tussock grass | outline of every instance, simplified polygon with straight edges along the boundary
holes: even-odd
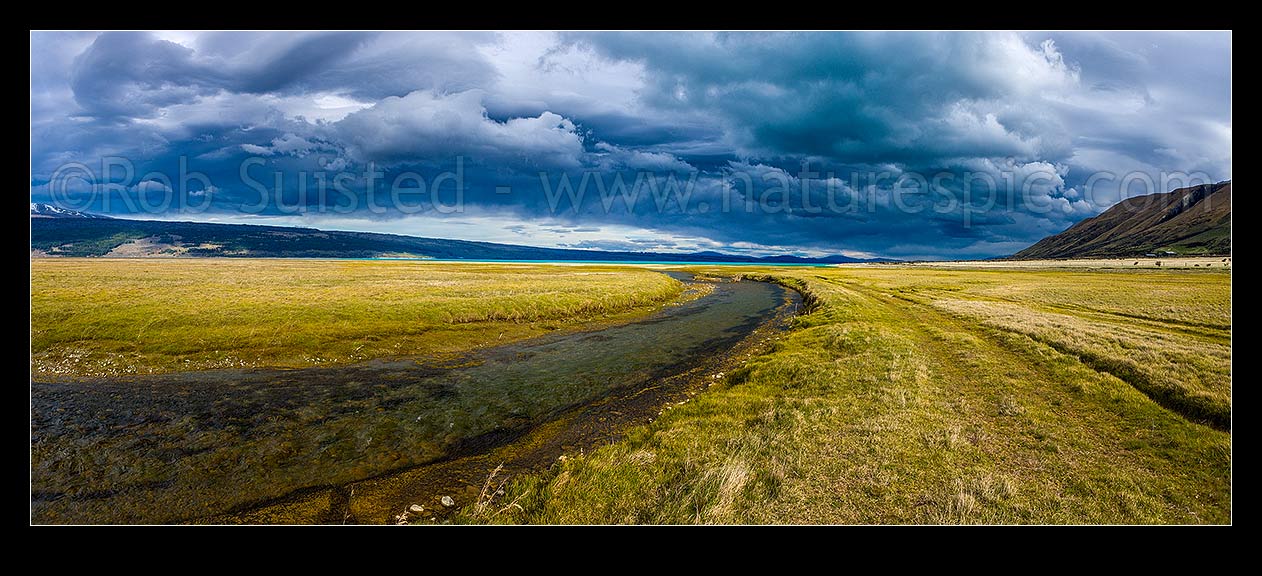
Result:
[[[1128,273],[1031,270],[969,271],[884,266],[868,268],[770,270],[765,276],[806,291],[813,306],[773,348],[689,403],[669,408],[653,423],[630,430],[623,441],[562,460],[546,472],[516,479],[502,498],[518,504],[480,522],[575,523],[1219,523],[1230,521],[1230,433],[1202,424],[1201,415],[1177,403],[1155,401],[1153,392],[1087,358],[1086,353],[1127,364],[1163,385],[1213,399],[1230,415],[1230,287],[1228,275],[1141,270]],[[707,266],[705,273],[722,276],[725,269]]]
[[[32,368],[35,378],[98,376],[228,367],[294,367],[351,362],[376,358],[442,355],[538,335],[551,330],[643,312],[680,295],[682,284],[654,271],[626,267],[459,264],[389,261],[36,259],[31,261]]]

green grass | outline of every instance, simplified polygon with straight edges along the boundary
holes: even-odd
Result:
[[[653,423],[628,430],[624,440],[563,460],[545,472],[516,478],[494,505],[469,506],[457,520],[471,522],[564,523],[1216,523],[1231,522],[1231,279],[1228,270],[963,269],[889,266],[761,269],[713,266],[696,269],[712,276],[743,274],[783,283],[806,292],[806,311],[770,350],[687,403],[669,407]],[[384,357],[443,356],[562,329],[631,318],[681,295],[682,285],[654,271],[628,267],[316,261],[32,259],[32,368],[36,378],[110,375],[235,366],[307,366]]]
[[[764,274],[808,291],[814,305],[772,349],[691,402],[669,408],[653,423],[630,430],[624,440],[557,463],[548,471],[515,479],[497,505],[465,508],[459,521],[527,523],[1222,523],[1231,521],[1230,354],[1230,277],[1224,272],[1161,271],[941,270],[885,266],[830,269],[777,269]],[[705,267],[711,275],[742,273]]]
[[[502,344],[559,329],[628,318],[681,295],[682,284],[658,272],[628,267],[459,264],[389,261],[32,259],[31,264],[31,321],[32,371],[35,378],[84,377],[231,367],[297,367],[352,362],[373,358],[443,356],[485,346]]]

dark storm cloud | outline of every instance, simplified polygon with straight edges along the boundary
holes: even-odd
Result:
[[[144,33],[114,32],[100,34],[73,62],[70,83],[77,102],[90,114],[109,116],[147,116],[165,106],[195,101],[197,97],[221,91],[257,94],[339,90],[353,97],[374,98],[405,95],[417,89],[467,89],[489,83],[495,76],[488,62],[464,49],[483,37],[476,35],[463,36],[453,43],[452,38],[412,37],[355,32],[303,33],[272,35],[236,32],[208,34],[198,39],[198,50]]]
[[[97,170],[110,156],[125,158],[132,173],[116,168],[101,180],[126,184],[111,191],[111,213],[145,212],[135,201],[182,193],[220,215],[312,213],[311,226],[327,213],[370,229],[422,233],[438,223],[464,224],[468,239],[522,238],[541,244],[638,249],[805,253],[839,252],[900,257],[983,257],[1009,253],[1107,207],[1119,194],[1117,182],[1089,192],[1084,186],[1095,171],[1199,171],[1215,179],[1231,177],[1230,34],[1096,33],[373,33],[218,33],[36,33],[31,35],[32,199],[54,199],[48,183],[77,161]],[[463,209],[451,214],[432,201],[456,195],[443,173],[461,176]],[[312,194],[309,179],[347,172],[337,192]],[[640,194],[610,203],[593,184],[613,188],[640,183]],[[588,192],[577,204],[557,187],[563,179],[577,187],[586,177]],[[208,192],[198,179],[186,191],[177,181],[183,167],[213,182]],[[402,206],[374,184],[402,179]],[[687,202],[661,203],[660,191],[686,189]]]
[[[651,71],[643,98],[657,108],[676,111],[710,111],[737,148],[751,155],[811,155],[847,162],[924,164],[956,157],[1006,157],[1060,160],[1068,153],[1066,130],[1054,117],[1022,105],[1041,101],[1043,92],[1071,85],[1077,72],[1051,46],[1030,46],[1014,35],[897,33],[697,34],[589,34],[568,35],[570,41],[590,46],[605,57],[642,62]]]
[[[350,58],[371,36],[363,33],[330,33],[301,37],[261,66],[242,76],[236,87],[240,91],[263,93],[281,91],[307,86],[310,78],[318,81],[310,84],[318,85],[324,72]]]
[[[101,34],[74,62],[70,82],[76,101],[88,114],[110,117],[148,117],[164,106],[194,101],[199,95],[227,82],[228,78],[216,70],[193,60],[193,50],[171,42],[156,41],[143,34],[114,32]]]

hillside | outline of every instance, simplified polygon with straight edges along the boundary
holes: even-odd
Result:
[[[31,246],[32,256],[193,257],[266,257],[345,258],[402,257],[483,260],[570,260],[696,262],[835,263],[865,261],[839,255],[816,258],[777,256],[762,258],[713,252],[685,253],[623,252],[547,248],[469,241],[417,237],[389,234],[319,230],[310,228],[139,220],[97,217],[91,215],[47,217],[36,213],[32,203]]]
[[[1126,257],[1154,253],[1172,252],[1179,255],[1231,254],[1231,182],[1225,181],[1216,184],[1182,188],[1169,192],[1131,198],[1118,203],[1099,215],[1080,222],[1063,232],[1046,238],[1013,256],[1018,259],[1103,257]]]

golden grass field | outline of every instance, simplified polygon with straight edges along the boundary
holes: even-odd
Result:
[[[560,461],[548,470],[516,478],[494,504],[472,503],[455,520],[471,522],[544,523],[1226,523],[1231,521],[1231,281],[1229,268],[1070,266],[887,265],[810,268],[692,267],[713,276],[747,275],[803,290],[810,306],[770,350],[685,404],[669,407],[655,422],[629,430],[624,440]],[[405,355],[450,353],[572,327],[631,318],[681,294],[681,284],[644,267],[253,260],[49,260],[32,260],[32,369],[36,379],[236,366],[301,366]]]
[[[372,358],[441,355],[506,343],[558,329],[642,314],[680,294],[682,284],[659,273],[627,267],[470,264],[456,265],[401,261],[342,261],[209,259],[31,259],[31,320],[32,372],[35,379],[106,376],[215,368],[296,367],[353,362]]]
[[[517,479],[500,505],[469,509],[465,521],[548,523],[1225,523],[1231,521],[1230,275],[1224,272],[1182,271],[967,270],[893,266],[770,270],[762,274],[811,293],[817,304],[772,350],[693,401],[669,409],[654,423],[631,430],[626,440],[557,464],[546,473]],[[711,275],[749,273],[745,270],[706,268]]]

